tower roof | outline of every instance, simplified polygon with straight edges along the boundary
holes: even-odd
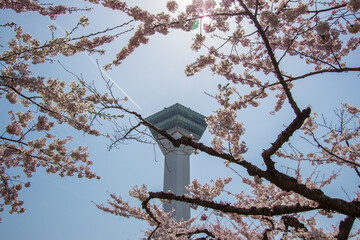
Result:
[[[173,105],[146,118],[145,120],[149,122],[158,128],[167,131],[170,135],[176,132],[180,132],[182,135],[189,136],[191,133],[195,139],[195,140],[199,140],[201,137],[207,126],[204,116],[178,103]],[[156,138],[158,137],[158,133],[150,129],[152,135]]]

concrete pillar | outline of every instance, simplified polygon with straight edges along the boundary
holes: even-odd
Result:
[[[157,140],[157,142],[160,148],[165,156],[164,167],[164,174],[163,191],[166,192],[170,191],[178,196],[186,194],[189,194],[189,191],[184,187],[190,184],[190,156],[193,149],[187,146],[174,147],[167,139]],[[173,214],[175,215],[177,221],[184,220],[188,220],[190,217],[190,208],[188,204],[182,202],[174,201],[173,203],[165,202],[164,207],[165,211],[175,210]],[[171,135],[176,139],[180,138],[182,134],[178,132]]]
[[[184,187],[190,184],[190,156],[193,149],[187,146],[174,147],[168,140],[158,134],[154,131],[150,129],[151,132],[165,157],[164,168],[164,184],[163,191],[166,192],[170,191],[179,196],[190,193]],[[161,130],[165,130],[176,139],[177,139],[183,136],[192,136],[195,141],[198,141],[205,130],[207,126],[204,116],[196,112],[177,103],[165,109],[146,118],[146,120]],[[164,206],[165,211],[175,210],[174,215],[177,221],[184,220],[188,220],[190,217],[190,208],[188,204],[182,202],[174,201],[171,203],[165,203]]]

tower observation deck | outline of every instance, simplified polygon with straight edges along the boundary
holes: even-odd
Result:
[[[166,192],[170,191],[177,195],[181,195],[190,193],[184,187],[190,184],[190,156],[193,150],[191,147],[182,145],[179,147],[175,147],[166,139],[151,129],[150,130],[165,157],[164,170],[164,183],[163,191]],[[190,133],[195,141],[199,141],[207,126],[204,116],[178,103],[173,105],[146,118],[147,121],[162,130],[164,130],[169,134],[176,139],[180,138],[184,136],[190,137]],[[175,210],[174,214],[177,221],[190,219],[190,208],[188,204],[174,201],[173,203],[165,203],[164,206],[165,211]]]

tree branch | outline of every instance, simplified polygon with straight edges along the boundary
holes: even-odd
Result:
[[[262,156],[269,172],[274,170],[274,163],[271,159],[271,156],[275,154],[275,152],[279,150],[285,142],[287,142],[294,132],[300,128],[305,120],[306,119],[310,116],[311,110],[310,108],[307,108],[302,111],[300,115],[297,115],[297,116],[293,121],[285,130],[281,132],[276,140],[269,149],[265,150],[262,154]]]
[[[350,232],[352,228],[352,226],[355,220],[355,217],[351,216],[346,216],[346,218],[342,221],[340,222],[339,229],[339,233],[334,237],[339,240],[344,240],[348,239]]]
[[[301,111],[293,98],[289,88],[287,84],[284,79],[279,67],[279,65],[265,32],[257,19],[255,15],[253,15],[251,11],[250,11],[242,0],[238,0],[238,1],[254,24],[258,31],[263,41],[268,53],[270,59],[274,68],[275,73],[280,83],[281,84],[290,104],[294,111],[296,115],[300,115]]]
[[[337,9],[342,8],[347,6],[347,3],[343,4],[333,7],[320,10],[308,11],[306,12],[311,13],[318,13],[322,12],[331,11]]]
[[[210,209],[218,210],[225,213],[232,213],[241,215],[264,216],[276,216],[285,214],[289,214],[299,212],[304,212],[314,210],[322,208],[320,207],[302,206],[298,204],[291,206],[280,206],[282,205],[271,207],[260,207],[240,208],[233,206],[229,204],[222,204],[211,201],[199,199],[200,198],[191,198],[184,195],[178,196],[172,193],[158,192],[149,192],[149,196],[142,204],[146,204],[152,199],[158,198],[156,199],[174,200],[188,203],[193,204],[207,208],[212,208]]]
[[[191,237],[192,235],[199,234],[203,233],[210,237],[215,238],[215,237],[209,230],[205,229],[198,229],[196,230],[191,232],[183,233],[176,234],[177,237],[180,237],[185,235]],[[202,237],[201,239],[203,239]],[[206,239],[205,237],[204,239]]]
[[[151,239],[152,236],[157,230],[160,226],[161,224],[155,217],[148,207],[148,205],[147,207],[149,201],[146,201],[146,200],[142,202],[142,207],[155,222],[157,225],[157,226],[151,233],[148,238],[149,239]]]
[[[297,77],[293,77],[287,76],[285,76],[289,78],[284,81],[286,82],[290,82],[301,79],[311,76],[320,74],[325,73],[331,73],[338,72],[336,73],[347,72],[356,71],[360,71],[360,67],[348,68],[344,67],[346,68],[336,69],[326,69],[314,72],[311,72]],[[277,83],[273,83],[275,84],[270,84],[269,87],[275,85],[279,84]]]

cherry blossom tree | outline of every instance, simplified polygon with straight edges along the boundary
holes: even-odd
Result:
[[[24,107],[25,111],[9,112],[11,122],[5,126],[4,132],[0,138],[0,150],[1,154],[0,167],[0,190],[1,194],[0,211],[4,211],[4,205],[11,206],[10,213],[24,213],[23,202],[18,199],[18,191],[25,187],[30,187],[30,182],[24,182],[20,180],[21,176],[12,174],[12,168],[21,168],[27,177],[31,177],[38,168],[45,168],[48,173],[58,174],[62,177],[76,175],[80,178],[85,177],[90,179],[94,178],[101,179],[89,169],[93,163],[89,158],[87,146],[80,146],[69,151],[67,143],[73,140],[71,135],[61,140],[51,133],[55,125],[67,124],[73,128],[88,134],[98,136],[102,135],[99,131],[91,127],[91,122],[97,117],[109,118],[122,116],[112,116],[97,112],[96,107],[100,102],[111,104],[120,100],[109,99],[108,94],[98,95],[87,94],[87,90],[82,81],[69,83],[55,78],[46,79],[29,70],[32,65],[51,62],[57,55],[72,56],[77,53],[82,52],[92,53],[97,52],[103,55],[103,50],[98,50],[99,46],[112,42],[118,35],[105,35],[109,31],[123,27],[126,23],[122,25],[85,36],[77,37],[72,37],[75,30],[88,24],[88,18],[82,16],[71,31],[67,32],[65,37],[52,38],[43,43],[28,33],[24,33],[22,27],[13,22],[9,22],[0,26],[3,31],[9,30],[13,32],[14,38],[8,41],[8,47],[3,46],[0,58],[1,63],[0,90],[1,97],[5,97],[11,104],[20,104]],[[80,11],[87,11],[91,9],[80,9],[73,7],[48,5],[42,4],[37,1],[1,1],[0,9],[10,9],[20,13],[31,11],[36,12],[53,20],[59,15]],[[55,25],[50,25],[48,29],[52,32],[56,31]]]
[[[1,54],[1,93],[12,104],[21,103],[28,111],[10,112],[11,123],[4,127],[6,132],[1,136],[1,163],[0,168],[2,205],[11,205],[11,212],[23,212],[22,201],[18,200],[18,192],[23,186],[30,187],[29,183],[21,183],[18,176],[9,176],[7,169],[20,167],[28,177],[38,168],[43,167],[50,173],[57,173],[61,176],[97,177],[88,167],[93,163],[88,159],[87,148],[81,146],[69,152],[65,145],[72,138],[58,139],[50,133],[55,123],[66,124],[85,133],[99,136],[104,134],[93,128],[93,120],[100,117],[107,119],[124,115],[132,116],[138,121],[135,125],[121,127],[114,135],[112,147],[129,139],[147,142],[150,138],[145,129],[149,128],[166,138],[175,146],[185,145],[224,161],[224,167],[236,166],[245,169],[247,173],[239,184],[247,185],[252,191],[228,192],[225,187],[231,182],[231,178],[218,179],[211,185],[195,180],[187,187],[191,194],[178,196],[170,192],[150,192],[145,185],[133,188],[130,195],[140,201],[141,207],[131,205],[121,196],[110,194],[109,205],[97,204],[98,209],[120,216],[148,221],[150,228],[145,233],[147,239],[343,239],[359,236],[360,230],[351,228],[360,216],[360,193],[357,184],[353,183],[352,192],[342,198],[337,198],[326,192],[325,187],[338,181],[338,174],[330,171],[333,166],[341,166],[358,179],[360,175],[360,145],[359,141],[360,121],[360,108],[344,102],[336,112],[340,124],[332,124],[311,111],[311,106],[301,106],[293,94],[297,81],[307,81],[325,74],[345,75],[350,72],[360,72],[360,67],[355,59],[360,42],[359,0],[340,1],[234,0],[194,0],[182,10],[176,1],[167,1],[168,12],[152,13],[122,1],[114,0],[88,0],[93,6],[111,9],[129,17],[137,25],[126,46],[119,50],[115,59],[104,67],[107,71],[119,65],[139,47],[148,43],[153,35],[165,35],[174,30],[196,33],[190,48],[199,54],[197,60],[186,67],[185,72],[189,77],[207,68],[222,79],[218,86],[219,92],[212,97],[219,103],[220,108],[206,119],[212,139],[211,147],[187,137],[177,139],[146,121],[139,113],[126,107],[121,99],[113,95],[111,82],[107,82],[109,92],[103,93],[81,79],[66,86],[66,82],[53,78],[46,80],[40,76],[35,76],[29,69],[31,65],[48,62],[58,55],[71,56],[79,52],[104,53],[100,48],[103,44],[110,44],[124,32],[123,28],[127,23],[113,27],[121,32],[114,35],[107,29],[79,37],[72,37],[78,27],[86,27],[88,18],[82,17],[72,31],[68,31],[64,38],[53,38],[42,44],[14,23],[2,24],[1,28],[11,29],[15,36]],[[280,111],[286,111],[283,106],[291,106],[292,121],[278,123],[285,127],[261,153],[262,164],[253,163],[247,154],[249,146],[242,140],[246,127],[237,116],[245,108],[255,108],[265,101],[273,101],[274,109],[268,114],[275,115]],[[61,14],[90,10],[63,6],[46,5],[30,1],[0,1],[1,9],[11,9],[17,12],[34,11],[44,16],[54,19]],[[172,218],[171,212],[165,212],[158,201],[184,201],[195,209],[204,208],[211,211],[217,220],[207,221],[208,215],[179,222]],[[333,225],[331,232],[323,230],[316,220],[318,214],[331,218],[335,213],[344,219]],[[323,169],[325,176],[320,182],[315,173],[308,177],[303,176],[303,166],[329,166]],[[306,65],[302,74],[294,76],[293,69],[286,68],[285,61],[296,61],[301,65]],[[300,136],[315,149],[310,151],[302,146],[289,145],[294,135]],[[229,202],[218,201],[223,194],[230,194],[233,200]],[[282,171],[279,164],[288,166],[289,171]],[[221,224],[221,218],[226,218],[230,225]],[[118,111],[118,115],[110,115],[109,111]],[[50,30],[54,31],[55,26],[50,26]],[[293,168],[294,162],[299,167]]]

